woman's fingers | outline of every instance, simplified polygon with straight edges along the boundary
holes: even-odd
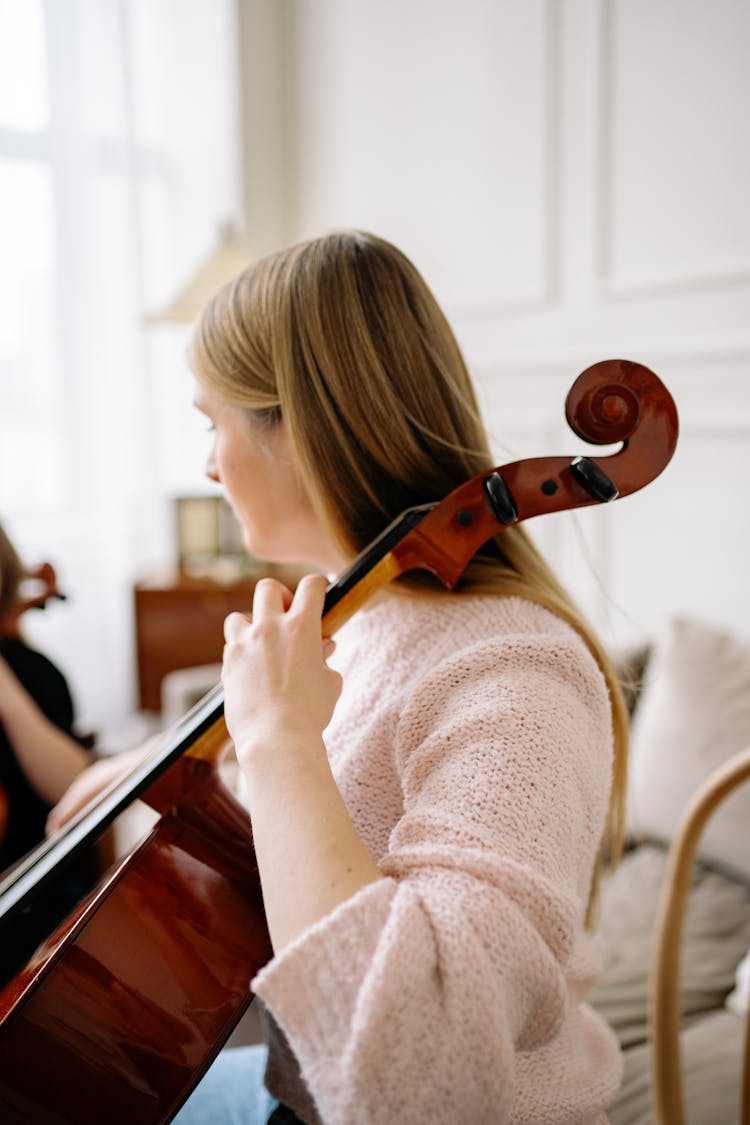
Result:
[[[325,597],[328,584],[324,575],[309,575],[302,578],[296,590],[292,607],[290,612],[307,617],[311,627],[317,630],[321,627],[321,620],[325,602]],[[323,636],[322,641],[322,650],[323,660],[327,661],[332,655],[335,650],[335,643],[332,638]]]
[[[327,583],[325,576],[311,575],[301,578],[294,596],[275,580],[261,580],[255,590],[252,623],[242,614],[231,614],[225,621],[226,644],[223,658],[222,677],[225,693],[225,715],[240,761],[256,750],[274,746],[290,732],[309,731],[311,739],[318,739],[329,721],[341,688],[340,677],[324,663],[334,651],[333,641],[323,638],[321,621]]]
[[[237,641],[248,626],[252,624],[252,620],[245,614],[238,612],[232,612],[226,618],[224,622],[224,638],[227,644],[231,644]]]
[[[313,619],[319,619],[322,615],[326,591],[328,583],[324,575],[309,574],[303,577],[298,583],[291,606],[291,612],[298,615],[308,615]]]
[[[224,638],[228,645],[240,640],[250,625],[268,621],[289,612],[296,617],[307,617],[311,622],[320,620],[322,614],[327,586],[327,580],[324,575],[305,575],[298,584],[294,594],[283,584],[271,578],[260,579],[256,585],[253,599],[252,616],[239,612],[230,613],[224,621]],[[333,652],[332,643],[324,646],[325,658]]]
[[[262,578],[257,583],[254,591],[252,617],[253,621],[257,622],[266,619],[270,616],[281,614],[287,611],[292,603],[293,595],[287,587],[273,578]]]

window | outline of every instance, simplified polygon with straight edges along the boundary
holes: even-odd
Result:
[[[54,422],[59,409],[59,372],[57,366],[54,210],[54,196],[51,170],[43,11],[41,0],[0,0],[0,271],[0,384],[2,388],[2,418],[0,436],[0,510],[6,511],[23,503],[34,506],[59,502],[62,479],[53,469],[61,463],[61,437]],[[17,495],[22,480],[24,497]]]
[[[52,558],[71,597],[65,608],[45,615],[41,646],[58,658],[77,686],[84,724],[100,727],[113,712],[130,710],[132,582],[146,568],[170,558],[173,550],[172,496],[202,488],[200,455],[186,468],[178,435],[193,420],[184,354],[187,335],[146,326],[147,314],[164,305],[214,245],[220,224],[240,214],[239,90],[235,0],[0,0],[0,393],[0,516],[25,558]]]
[[[0,298],[3,315],[0,325],[0,512],[47,513],[78,505],[80,494],[91,489],[91,465],[120,456],[120,463],[103,470],[106,486],[130,495],[160,472],[159,454],[145,452],[143,439],[144,396],[152,408],[162,401],[148,372],[152,344],[144,330],[144,314],[164,301],[213,242],[220,222],[238,211],[233,6],[213,0],[43,0],[0,0]],[[118,432],[107,431],[114,411]],[[140,473],[133,475],[132,443]]]

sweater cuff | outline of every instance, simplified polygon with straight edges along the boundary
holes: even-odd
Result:
[[[252,990],[260,997],[284,1031],[304,1070],[306,1044],[336,1041],[335,1029],[341,1030],[348,1023],[361,981],[367,974],[398,887],[397,880],[385,877],[367,885],[303,932],[260,970],[251,983]]]

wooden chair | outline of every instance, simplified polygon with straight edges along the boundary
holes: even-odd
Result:
[[[654,1120],[659,1125],[685,1125],[681,1077],[680,1024],[681,1020],[679,987],[682,927],[696,849],[708,819],[721,802],[741,784],[750,779],[750,747],[731,757],[703,783],[684,812],[671,847],[656,923],[654,954],[650,987],[651,1018],[651,1071]],[[750,1010],[746,1021],[740,1111],[740,1125],[750,1125]]]

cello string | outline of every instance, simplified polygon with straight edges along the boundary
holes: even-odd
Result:
[[[169,733],[166,742],[100,795],[92,806],[88,804],[57,833],[31,852],[0,881],[0,923],[4,923],[45,886],[56,871],[66,866],[85,847],[96,840],[115,818],[151,785],[153,781],[205,732],[216,723],[223,713],[223,686],[219,684],[208,692]]]

